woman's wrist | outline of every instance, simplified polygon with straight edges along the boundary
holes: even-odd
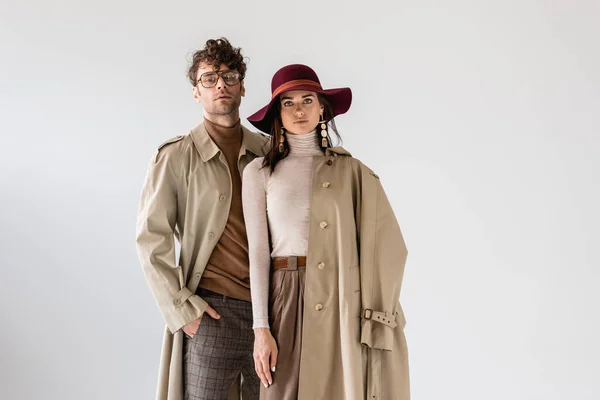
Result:
[[[260,327],[258,328],[254,328],[255,337],[256,336],[270,334],[270,328],[266,327]]]

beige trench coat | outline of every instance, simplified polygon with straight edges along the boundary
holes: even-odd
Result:
[[[343,149],[339,147],[327,151],[325,156],[315,157],[313,175],[310,220],[309,246],[306,271],[304,321],[300,371],[299,400],[409,400],[408,356],[404,332],[405,320],[399,299],[407,252],[399,226],[377,175]]]
[[[377,176],[342,148],[336,148],[315,159],[312,189],[310,234],[306,277],[303,343],[300,378],[299,400],[409,399],[408,358],[403,329],[405,321],[399,299],[407,251],[399,226]],[[182,326],[205,312],[206,303],[194,293],[213,248],[224,228],[228,215],[231,185],[226,162],[208,136],[202,125],[188,135],[172,139],[161,146],[150,165],[140,204],[137,233],[138,253],[149,284],[167,324],[163,343],[157,400],[182,400]],[[240,172],[256,156],[263,155],[265,139],[244,129],[244,140],[239,159]],[[174,236],[182,243],[179,263],[175,264]],[[325,268],[312,268],[323,261]]]
[[[194,294],[212,252],[225,227],[230,210],[232,186],[230,173],[226,160],[201,123],[187,135],[175,137],[161,145],[151,160],[142,192],[137,221],[137,249],[140,262],[149,287],[166,322],[159,372],[159,377],[156,400],[183,400],[182,358],[183,354],[183,335],[181,328],[186,324],[200,317],[206,309],[207,303],[201,298]],[[243,127],[243,139],[238,160],[238,167],[241,174],[247,164],[255,158],[263,155],[268,139]],[[181,246],[178,263],[175,254],[175,237]],[[240,398],[239,389],[233,387],[230,399]]]

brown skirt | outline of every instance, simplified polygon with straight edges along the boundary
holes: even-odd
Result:
[[[276,372],[272,373],[273,381],[272,385],[267,388],[261,385],[260,400],[298,400],[298,390],[302,336],[305,278],[305,267],[292,265],[286,268],[277,269],[272,273],[270,291],[270,320],[271,332],[277,344],[279,352],[276,367]]]

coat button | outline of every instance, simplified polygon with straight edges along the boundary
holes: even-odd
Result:
[[[208,237],[212,239],[213,237],[214,239],[215,234],[213,232],[209,232]]]
[[[201,279],[201,275],[200,273],[196,273],[195,276],[196,279],[199,280]]]
[[[320,227],[323,229],[327,227],[328,226],[327,222],[323,221],[320,223]]]
[[[326,164],[329,166],[331,166],[333,163],[333,161],[331,160],[327,160]]]
[[[179,305],[181,304],[181,300],[180,298],[176,298],[175,300],[174,298],[174,303],[175,305]]]
[[[328,182],[323,182],[322,185],[324,188],[328,188],[330,185],[330,183]]]
[[[221,195],[219,198],[219,199],[221,202],[225,201],[226,197],[225,195]]]
[[[315,307],[315,308],[317,311],[321,311],[323,309],[323,305],[321,304],[317,304]]]
[[[318,268],[322,270],[323,269],[325,268],[325,263],[323,262],[321,262],[318,264]]]

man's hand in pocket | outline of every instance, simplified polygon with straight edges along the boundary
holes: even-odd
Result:
[[[199,318],[185,325],[182,329],[186,335],[188,335],[191,339],[195,335],[199,328],[201,320],[203,316],[200,316]],[[220,319],[221,317],[212,307],[208,306],[205,312],[207,314],[214,319]]]

